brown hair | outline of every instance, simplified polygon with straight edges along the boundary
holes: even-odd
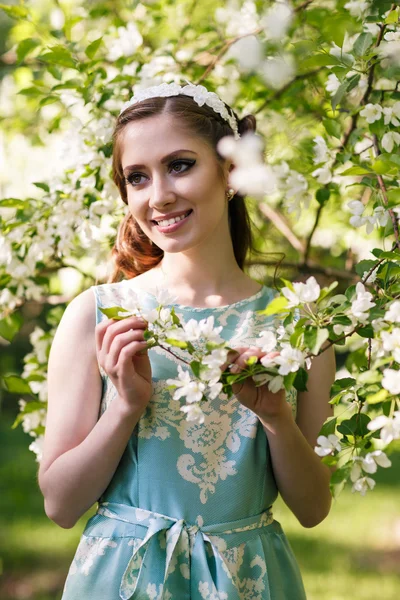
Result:
[[[214,151],[221,173],[224,159],[216,149],[218,141],[225,136],[234,134],[228,122],[207,105],[199,106],[189,96],[179,95],[178,96],[149,98],[129,107],[118,117],[113,134],[113,148],[112,167],[113,179],[119,190],[123,202],[127,204],[126,183],[121,164],[121,139],[125,127],[129,123],[160,114],[169,114],[179,119],[183,127],[205,140]],[[119,282],[124,277],[130,279],[149,270],[157,265],[164,255],[164,250],[151,243],[129,211],[119,226],[115,244],[111,251],[112,258],[115,266],[107,283]],[[235,258],[242,271],[249,250],[254,252],[250,218],[242,195],[236,194],[229,203],[228,210],[230,228]],[[240,120],[227,104],[227,109],[237,118],[239,134],[256,130],[256,118],[250,114]]]

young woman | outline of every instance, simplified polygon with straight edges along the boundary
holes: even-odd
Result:
[[[253,115],[240,120],[217,97],[200,86],[161,85],[138,94],[122,110],[114,131],[113,178],[129,211],[120,227],[113,252],[116,268],[110,283],[94,286],[77,296],[66,308],[52,345],[48,372],[49,402],[44,451],[39,477],[47,515],[63,528],[70,528],[97,501],[98,511],[88,522],[65,581],[63,600],[173,599],[214,600],[304,600],[305,593],[297,561],[279,522],[274,520],[271,508],[279,492],[303,527],[314,527],[328,516],[331,504],[329,487],[330,471],[313,450],[322,424],[333,413],[328,394],[336,372],[332,347],[313,360],[305,393],[270,392],[266,384],[257,388],[250,378],[236,388],[232,399],[218,397],[204,404],[205,423],[187,421],[165,380],[176,377],[179,361],[157,346],[146,351],[145,322],[135,317],[117,321],[105,317],[98,307],[124,303],[134,291],[146,311],[158,306],[157,289],[165,288],[176,297],[175,312],[185,320],[214,318],[214,324],[223,328],[220,334],[234,350],[228,364],[240,371],[250,355],[264,356],[255,343],[259,333],[277,322],[258,313],[275,295],[275,290],[251,279],[242,268],[251,247],[251,231],[244,198],[228,187],[228,175],[235,165],[218,155],[217,142],[226,135],[240,135],[256,128]]]

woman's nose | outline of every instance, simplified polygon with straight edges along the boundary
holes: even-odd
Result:
[[[150,194],[150,205],[155,207],[164,205],[175,201],[175,194],[174,190],[173,185],[166,176],[155,176],[153,179],[153,183],[151,187]]]

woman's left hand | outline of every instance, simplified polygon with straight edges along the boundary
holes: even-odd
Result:
[[[286,390],[284,388],[275,393],[271,392],[268,388],[268,383],[260,386],[256,386],[251,376],[241,382],[232,385],[233,392],[242,405],[250,409],[265,422],[272,421],[284,414],[287,410]],[[248,368],[246,362],[251,356],[257,356],[259,359],[265,356],[272,358],[280,354],[279,352],[271,352],[267,353],[256,347],[251,348],[247,347],[234,347],[235,357],[230,359],[227,365],[231,364],[230,370],[232,374],[240,373],[242,369]],[[230,352],[227,357],[234,356]]]

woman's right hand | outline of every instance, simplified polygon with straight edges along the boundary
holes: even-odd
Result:
[[[144,331],[147,327],[147,322],[137,317],[129,317],[121,320],[106,319],[97,324],[95,329],[96,347],[98,362],[110,378],[117,391],[120,398],[126,403],[128,408],[137,411],[144,411],[152,396],[152,377],[151,366],[144,338]]]

